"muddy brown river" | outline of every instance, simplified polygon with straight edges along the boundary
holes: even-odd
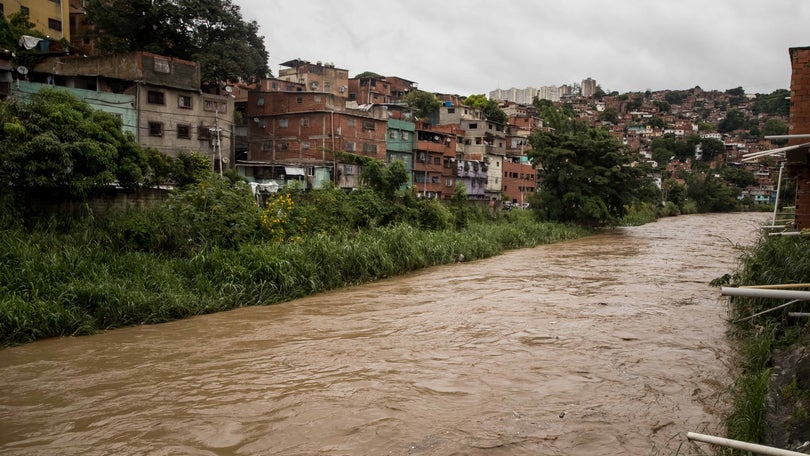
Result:
[[[727,409],[734,368],[733,353],[725,334],[727,304],[707,282],[734,269],[738,253],[734,245],[750,245],[767,213],[681,216],[568,242],[515,251],[481,261],[454,264],[272,306],[247,308],[158,325],[127,328],[87,337],[55,339],[0,350],[0,455],[683,455],[712,453],[711,447],[686,441],[688,431],[724,436],[722,417]]]

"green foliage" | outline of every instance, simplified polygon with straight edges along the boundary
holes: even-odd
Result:
[[[670,178],[662,181],[662,188],[665,201],[670,202],[677,206],[679,208],[681,208],[686,200],[687,194],[686,186],[675,179]]]
[[[618,124],[619,120],[618,114],[615,108],[610,107],[606,109],[601,113],[600,118],[603,121],[611,122],[613,124]]]
[[[688,198],[695,202],[699,212],[728,212],[735,211],[740,209],[740,202],[736,199],[739,194],[739,190],[727,185],[712,173],[706,173],[692,172],[687,179],[687,192]]]
[[[726,117],[721,120],[718,125],[718,131],[722,133],[731,132],[741,129],[745,126],[745,114],[741,111],[737,109],[729,109],[726,114]]]
[[[464,104],[473,108],[482,110],[485,119],[495,122],[503,124],[507,123],[508,117],[504,111],[500,109],[500,106],[496,100],[489,99],[483,94],[474,94],[467,97],[463,100]]]
[[[749,170],[743,167],[737,166],[724,166],[719,170],[721,178],[730,184],[742,189],[756,184],[756,180],[754,174]]]
[[[412,108],[417,118],[428,118],[432,115],[435,115],[441,105],[441,101],[432,93],[418,90],[415,90],[410,92],[406,95],[404,100],[408,106]]]
[[[212,176],[212,163],[209,157],[198,153],[185,151],[179,153],[176,161],[172,161],[173,165],[171,171],[172,180],[179,186],[183,187],[192,184],[197,184]]]
[[[138,0],[88,0],[85,4],[86,20],[98,30],[99,47],[103,50],[114,53],[141,51],[200,62],[203,82],[233,81],[238,79],[255,80],[269,74],[264,38],[259,35],[259,25],[255,21],[245,22],[241,16],[240,8],[229,0],[166,0],[160,1]]]
[[[678,105],[682,104],[685,97],[685,93],[678,91],[667,91],[665,94],[665,101],[673,105]]]
[[[789,131],[788,125],[784,122],[776,118],[768,118],[764,123],[761,130],[761,134],[762,140],[766,136],[787,135]],[[772,143],[778,145],[783,145],[787,143],[787,139],[783,140],[772,140]]]
[[[382,79],[386,78],[384,76],[374,72],[369,71],[365,71],[365,72],[360,73],[355,76],[354,79],[363,79],[367,78],[378,79]]]
[[[294,243],[244,242],[236,248],[227,248],[209,243],[190,254],[178,255],[120,250],[116,244],[105,241],[105,229],[122,224],[116,221],[105,228],[88,226],[66,234],[58,234],[44,226],[29,233],[19,228],[8,228],[0,238],[0,346],[64,335],[78,335],[126,325],[161,322],[249,305],[275,303],[322,291],[399,274],[423,267],[459,261],[460,256],[470,261],[495,255],[508,248],[526,247],[582,236],[586,231],[555,224],[538,223],[525,214],[507,223],[474,224],[465,230],[421,230],[402,224],[329,236],[316,232]],[[223,195],[226,183],[221,181],[177,198],[195,206],[190,216],[181,219],[197,218],[199,224],[231,225],[197,212],[210,211],[222,215],[204,198],[225,196],[227,205],[238,195]],[[159,234],[165,227],[152,225],[152,230]],[[207,228],[204,232],[213,233],[218,230]],[[218,236],[201,236],[213,240]]]
[[[783,89],[778,89],[768,95],[758,95],[753,104],[752,108],[752,112],[754,115],[765,114],[770,114],[788,117],[790,113],[790,91]]]
[[[85,102],[78,100],[68,92],[50,88],[46,88],[33,95],[28,103],[17,100],[8,100],[0,106],[0,121],[3,125],[0,140],[0,188],[9,189],[13,181],[15,189],[25,191],[59,191],[71,197],[84,198],[93,191],[107,186],[115,181],[127,188],[137,188],[148,171],[147,159],[132,135],[123,134],[121,120],[110,114],[94,110]]]
[[[623,151],[618,141],[605,130],[587,127],[577,122],[563,122],[559,124],[564,128],[550,132],[535,132],[529,138],[532,148],[530,155],[534,165],[539,169],[542,181],[534,208],[543,219],[591,225],[613,225],[625,214],[626,208],[635,199],[635,193],[642,187],[643,179],[641,171],[630,166],[630,156]]]
[[[713,160],[716,156],[723,156],[725,152],[725,146],[723,142],[719,140],[712,138],[704,138],[700,140],[701,152],[701,160],[705,162],[709,162]]]

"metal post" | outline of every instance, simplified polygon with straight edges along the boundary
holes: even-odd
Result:
[[[788,300],[810,300],[810,291],[773,289],[751,288],[744,288],[722,287],[721,290],[721,295],[726,296],[748,297],[755,298],[787,299]]]
[[[215,146],[217,151],[219,163],[219,171],[221,177],[223,174],[223,169],[222,171],[223,166],[221,153],[220,132],[218,124],[218,104],[215,110],[215,120],[216,140],[216,144]]]
[[[782,175],[783,170],[784,166],[784,161],[781,161],[778,177],[778,180],[776,192],[776,199],[775,199],[773,215],[772,226],[777,224],[776,223],[777,212],[779,201],[779,197],[781,185]]]

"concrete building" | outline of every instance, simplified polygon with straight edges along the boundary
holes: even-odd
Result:
[[[7,17],[13,14],[21,12],[27,14],[29,19],[34,25],[35,30],[54,40],[71,40],[70,29],[70,5],[68,1],[62,0],[16,0],[12,2],[6,1],[0,3],[0,10]]]
[[[200,92],[200,69],[198,63],[144,52],[131,53],[91,57],[73,56],[47,58],[31,68],[27,78],[32,82],[101,93],[97,101],[112,97],[119,101],[113,94],[132,97],[134,101],[135,120],[124,117],[125,128],[134,128],[136,138],[141,147],[154,148],[172,157],[183,151],[194,151],[211,157],[215,170],[226,167],[233,157],[233,116],[234,102],[232,97]]]
[[[592,98],[596,92],[596,85],[597,87],[596,81],[589,77],[581,81],[581,96],[588,98]]]
[[[318,62],[314,64],[304,60],[298,59],[294,59],[281,64],[284,69],[279,70],[279,74],[278,79],[286,81],[300,83],[304,85],[307,91],[315,92],[328,93],[345,98],[348,97],[348,70],[335,67],[333,63],[326,63]]]

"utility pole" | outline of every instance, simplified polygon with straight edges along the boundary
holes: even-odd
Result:
[[[218,124],[218,105],[215,109],[215,126],[216,140],[215,147],[217,152],[219,164],[219,171],[221,177],[223,174],[223,167],[221,151],[220,130]]]

